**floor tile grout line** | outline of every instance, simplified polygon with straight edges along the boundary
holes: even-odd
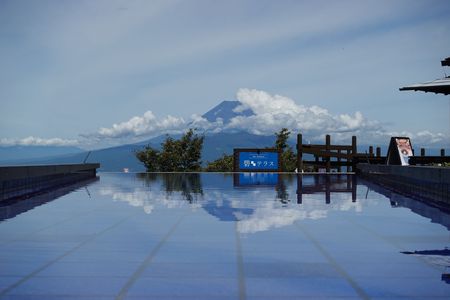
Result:
[[[236,257],[237,263],[238,279],[238,283],[239,299],[241,300],[245,300],[246,298],[246,289],[245,276],[243,259],[242,248],[242,244],[239,231],[238,228],[238,221],[236,221],[235,223],[235,227],[236,249]]]
[[[319,241],[314,238],[300,223],[296,223],[296,225],[302,232],[314,245],[319,251],[328,261],[335,269],[352,287],[359,296],[360,298],[365,299],[371,299],[369,295],[356,283],[353,279],[337,262],[322,246]]]
[[[119,292],[115,298],[116,300],[120,300],[125,299],[129,290],[134,284],[137,280],[151,263],[154,258],[159,251],[166,242],[175,231],[181,222],[186,216],[186,213],[180,217],[160,241],[152,250],[150,253],[140,265],[136,271],[132,275]]]
[[[345,220],[348,222],[356,226],[358,226],[362,229],[371,234],[375,236],[381,240],[393,246],[401,251],[410,251],[399,244],[387,238],[373,230],[357,222],[349,220]],[[439,267],[430,263],[425,259],[423,257],[417,256],[412,256],[429,267],[435,270],[441,271],[442,273],[442,268]]]
[[[0,297],[4,296],[10,291],[27,281],[53,264],[57,262],[63,258],[69,255],[80,248],[99,237],[101,235],[109,231],[118,226],[127,220],[132,217],[133,214],[124,218],[112,225],[98,233],[90,237],[83,242],[74,247],[68,251],[67,251],[53,260],[40,267],[26,276],[1,291],[0,292]]]
[[[7,246],[16,242],[18,242],[25,238],[32,236],[40,232],[59,225],[70,221],[84,215],[88,215],[100,210],[104,207],[106,207],[109,205],[104,205],[91,210],[87,212],[83,212],[71,217],[65,219],[60,221],[44,227],[30,233],[22,235],[20,238],[17,238],[6,241],[4,243],[0,243],[0,247]]]

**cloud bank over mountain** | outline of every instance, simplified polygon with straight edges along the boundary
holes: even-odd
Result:
[[[79,145],[79,141],[75,139],[48,138],[43,138],[30,136],[25,138],[20,139],[2,138],[0,140],[0,146],[74,146]]]
[[[184,126],[185,126],[186,122],[181,118],[177,118],[169,115],[166,117],[161,119],[157,119],[155,115],[150,111],[146,111],[142,117],[136,116],[127,121],[117,124],[113,124],[112,128],[100,128],[98,132],[98,137],[105,137],[112,138],[132,136],[142,136],[156,134],[163,132],[165,133],[168,132],[177,131]]]
[[[326,109],[315,105],[309,107],[297,104],[290,98],[278,95],[273,96],[266,92],[258,90],[240,89],[237,94],[237,98],[242,104],[237,110],[250,109],[256,114],[248,117],[235,117],[226,128],[242,129],[251,133],[263,135],[272,134],[281,128],[286,127],[313,137],[327,133],[337,133],[361,131],[372,131],[381,130],[379,122],[366,120],[360,112],[355,112],[353,116],[348,114],[338,115],[333,115]]]
[[[308,106],[299,104],[291,98],[280,95],[274,95],[262,90],[242,88],[237,91],[236,97],[237,101],[229,101],[223,102],[210,111],[201,116],[193,115],[187,120],[181,117],[169,115],[162,117],[157,117],[151,110],[147,111],[141,116],[134,116],[128,120],[116,123],[109,127],[101,127],[95,133],[81,134],[82,139],[43,138],[31,136],[22,139],[0,138],[0,146],[55,146],[100,145],[105,142],[111,144],[130,143],[165,134],[179,134],[185,132],[187,128],[196,128],[200,133],[245,132],[257,135],[271,135],[285,127],[294,133],[302,133],[306,142],[323,142],[325,134],[331,134],[334,142],[348,142],[353,134],[357,136],[362,143],[385,145],[391,136],[409,136],[415,145],[427,145],[445,147],[449,146],[450,137],[443,133],[430,131],[426,129],[418,132],[404,131],[389,131],[386,125],[376,120],[369,120],[360,110],[349,114],[334,114],[325,108],[316,105]]]
[[[236,97],[240,104],[232,110],[236,115],[225,122],[219,117],[213,121],[198,115],[194,115],[188,120],[170,115],[159,119],[150,111],[145,112],[142,116],[135,116],[126,121],[114,124],[110,127],[102,127],[96,133],[83,136],[89,138],[94,138],[99,140],[110,139],[135,139],[154,136],[167,133],[182,133],[188,128],[195,128],[202,132],[209,132],[213,133],[242,131],[258,135],[271,135],[285,127],[296,133],[301,132],[308,141],[322,140],[326,134],[331,134],[334,141],[347,141],[354,134],[367,143],[386,143],[390,136],[410,136],[416,144],[442,144],[448,143],[449,137],[442,133],[436,133],[426,130],[418,132],[392,132],[386,129],[385,125],[376,120],[370,120],[365,117],[362,112],[357,111],[350,114],[334,114],[322,107],[314,105],[308,106],[297,104],[293,99],[279,95],[273,95],[261,90],[241,88],[237,92]]]

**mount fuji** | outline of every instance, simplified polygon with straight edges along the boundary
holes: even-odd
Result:
[[[210,122],[214,122],[218,119],[221,118],[224,124],[228,124],[232,118],[239,116],[244,116],[246,117],[254,115],[253,111],[251,109],[247,109],[241,112],[235,112],[236,108],[242,104],[238,101],[222,101],[222,102],[201,116],[206,119]]]

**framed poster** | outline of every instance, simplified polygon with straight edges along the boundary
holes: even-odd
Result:
[[[409,165],[409,157],[412,157],[413,155],[410,139],[406,137],[407,138],[395,138],[396,143],[400,158],[401,164],[402,165]]]
[[[391,165],[396,165],[409,166],[409,158],[413,156],[413,150],[411,141],[409,137],[391,137],[391,138],[387,154],[386,164]]]

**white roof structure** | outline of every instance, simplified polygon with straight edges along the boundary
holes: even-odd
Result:
[[[398,90],[402,91],[406,91],[410,90],[417,91],[432,92],[432,93],[448,95],[450,94],[450,76],[449,76],[442,79],[438,79],[433,81],[417,84],[415,84],[408,86],[403,87]]]

